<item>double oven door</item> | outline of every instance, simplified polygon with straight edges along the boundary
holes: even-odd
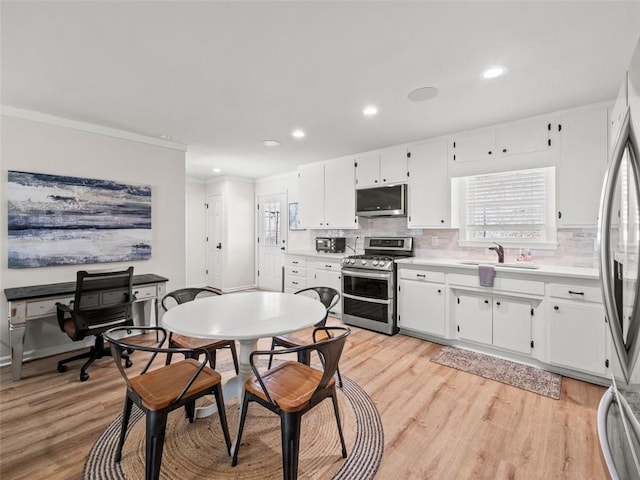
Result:
[[[344,323],[372,330],[391,335],[397,332],[395,317],[395,278],[394,271],[381,271],[362,269],[342,268],[342,286],[343,308],[342,319]]]

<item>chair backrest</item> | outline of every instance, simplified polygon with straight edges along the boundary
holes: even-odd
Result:
[[[315,327],[325,326],[329,311],[336,306],[340,299],[340,293],[336,290],[334,288],[322,286],[317,286],[315,287],[310,287],[296,291],[294,294],[303,294],[319,300],[325,307],[326,313],[323,319],[314,325]]]
[[[164,310],[166,311],[171,307],[173,303],[180,304],[192,301],[197,298],[214,295],[221,295],[218,291],[208,288],[187,287],[187,288],[178,289],[168,293],[164,296],[161,303]]]
[[[351,332],[348,327],[328,326],[323,326],[315,329],[313,333],[314,343],[307,346],[311,351],[316,350],[320,356],[324,369],[323,377],[311,398],[312,403],[318,395],[322,396],[323,392],[330,380],[334,378],[339,365],[339,361],[342,354],[347,337]],[[325,338],[320,341],[316,341],[318,333],[323,333]]]
[[[95,335],[103,332],[118,325],[133,325],[132,305],[134,300],[132,292],[133,266],[123,271],[97,272],[77,271],[76,289],[72,317],[76,330],[78,339],[86,335]]]

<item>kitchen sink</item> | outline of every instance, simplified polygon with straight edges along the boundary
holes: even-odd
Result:
[[[505,268],[526,269],[539,269],[540,266],[530,262],[520,262],[506,263],[490,262],[486,262],[470,260],[462,260],[457,263],[464,265],[472,265],[476,266],[481,265],[491,265],[495,267]]]

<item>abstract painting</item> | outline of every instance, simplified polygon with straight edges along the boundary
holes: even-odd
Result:
[[[151,186],[122,184],[112,181],[14,171],[8,171],[8,268],[42,267],[60,265],[117,262],[149,259],[151,255]]]

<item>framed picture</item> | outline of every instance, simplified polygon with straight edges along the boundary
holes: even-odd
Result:
[[[61,265],[101,263],[150,259],[152,234],[151,225],[151,187],[147,185],[134,185],[105,180],[15,171],[9,171],[7,188],[8,208],[8,268],[44,267]]]
[[[305,230],[299,227],[298,210],[299,205],[296,201],[296,203],[289,203],[289,231],[298,230]]]

